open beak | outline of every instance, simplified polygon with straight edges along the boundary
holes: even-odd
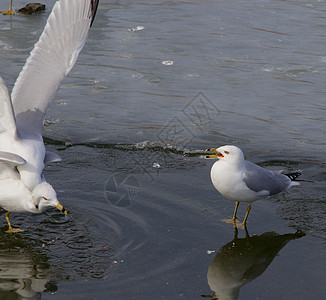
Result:
[[[67,215],[67,211],[59,202],[56,206],[55,204],[55,207],[66,215]]]
[[[205,152],[214,152],[217,154],[206,155],[205,159],[206,158],[220,158],[224,157],[224,155],[218,151],[217,150],[216,148],[208,148],[210,149],[206,149]]]

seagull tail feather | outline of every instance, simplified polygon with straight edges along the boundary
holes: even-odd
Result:
[[[283,174],[292,180],[290,181],[295,181],[297,177],[298,177],[302,174],[300,173],[302,172],[297,171],[293,172],[285,174]]]

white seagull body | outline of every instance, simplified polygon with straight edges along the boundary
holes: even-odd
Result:
[[[56,194],[51,185],[46,182],[42,174],[45,163],[60,161],[60,157],[56,153],[46,152],[42,136],[43,126],[46,112],[62,82],[73,66],[87,39],[89,29],[94,19],[98,4],[98,0],[61,0],[56,2],[50,15],[41,37],[34,47],[14,86],[10,97],[4,81],[0,78],[0,192],[0,206],[7,210],[7,219],[10,231],[14,231],[9,222],[9,212],[24,212],[41,213],[49,207],[54,206],[66,213],[62,205],[58,202]]]
[[[211,179],[214,186],[225,198],[236,202],[236,206],[233,218],[232,219],[235,223],[239,202],[245,202],[249,203],[246,215],[243,224],[245,225],[249,213],[251,208],[251,203],[255,201],[278,193],[286,190],[293,186],[300,184],[294,181],[301,173],[296,172],[288,174],[282,174],[281,171],[271,171],[245,160],[243,153],[237,146],[227,145],[217,149],[213,148],[206,150],[209,151],[216,152],[216,155],[209,155],[220,159],[212,165],[211,174]]]

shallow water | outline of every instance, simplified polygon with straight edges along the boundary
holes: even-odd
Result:
[[[41,215],[11,215],[13,225],[26,229],[22,234],[7,235],[4,214],[0,238],[0,299],[205,299],[200,295],[218,295],[220,299],[321,299],[326,297],[325,279],[326,213],[325,187],[326,175],[325,153],[326,113],[324,77],[326,69],[325,2],[279,1],[208,1],[161,1],[151,2],[102,0],[87,43],[75,66],[56,96],[47,117],[44,135],[47,148],[58,153],[64,159],[61,163],[48,166],[45,171],[46,178],[56,189],[60,200],[69,212],[67,218],[52,209]],[[224,144],[235,144],[242,148],[248,159],[271,169],[303,170],[301,185],[288,192],[254,204],[248,220],[248,233],[240,229],[236,238],[233,226],[220,221],[233,215],[234,203],[226,200],[216,192],[210,181],[209,172],[214,160],[202,159],[203,149]],[[0,16],[0,71],[8,86],[12,87],[28,55],[43,29],[47,17],[55,1],[46,0],[47,12],[33,16]],[[244,217],[245,205],[240,205],[239,218]],[[15,9],[23,6],[25,1],[14,1]]]

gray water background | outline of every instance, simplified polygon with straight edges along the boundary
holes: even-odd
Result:
[[[61,163],[48,166],[45,171],[46,178],[56,189],[60,200],[70,212],[67,218],[53,210],[39,216],[13,214],[12,223],[25,229],[25,233],[9,236],[4,233],[6,225],[3,213],[0,243],[0,297],[7,299],[55,299],[203,299],[201,295],[213,294],[208,284],[207,271],[216,253],[233,239],[234,228],[220,220],[231,217],[235,204],[225,199],[213,188],[208,174],[214,160],[205,160],[200,156],[206,148],[229,144],[238,145],[244,152],[247,159],[272,169],[303,170],[301,186],[294,188],[289,192],[254,204],[248,220],[248,232],[252,236],[274,231],[281,235],[301,231],[307,235],[288,243],[261,276],[240,288],[239,299],[321,299],[326,297],[325,273],[326,207],[325,193],[326,167],[325,161],[326,113],[325,91],[326,65],[326,3],[322,1],[111,1],[102,0],[87,43],[76,64],[56,96],[48,112],[44,134],[47,149],[58,153],[64,159]],[[11,89],[28,55],[43,29],[48,15],[55,1],[48,0],[46,12],[32,16],[0,16],[0,73]],[[14,9],[25,5],[25,1],[14,1]],[[240,205],[239,218],[244,217],[245,205]],[[244,230],[239,230],[239,236],[244,237]],[[0,9],[8,9],[2,1]],[[133,30],[142,25],[144,30]]]

